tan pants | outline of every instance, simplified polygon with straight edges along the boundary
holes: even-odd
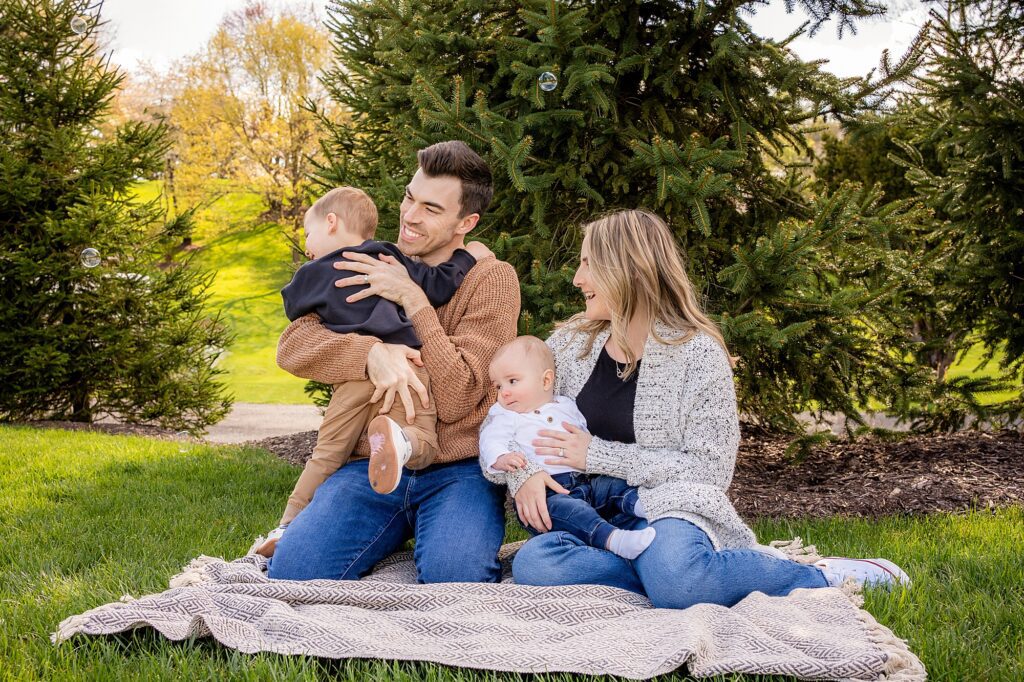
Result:
[[[329,477],[348,462],[354,452],[368,454],[368,446],[365,435],[369,422],[378,415],[383,403],[383,399],[370,403],[375,387],[369,380],[347,382],[335,385],[332,397],[319,430],[316,445],[290,497],[281,524],[288,523],[309,504],[317,488]],[[437,454],[436,409],[432,396],[428,407],[424,408],[414,392],[416,414],[412,425],[406,422],[404,403],[397,397],[388,416],[400,425],[413,444],[413,453],[405,466],[411,469],[421,469],[431,464]],[[424,368],[414,366],[417,376],[430,393],[429,376]]]

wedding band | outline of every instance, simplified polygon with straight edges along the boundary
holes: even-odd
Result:
[[[369,284],[369,280],[370,278],[368,274],[364,274],[363,277],[363,283],[365,284]]]
[[[559,457],[563,458],[565,457],[564,448],[559,448]]]

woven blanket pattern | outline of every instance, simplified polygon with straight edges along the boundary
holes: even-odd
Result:
[[[230,562],[209,557],[195,559],[164,593],[108,604],[64,620],[52,637],[57,644],[77,634],[104,635],[150,626],[172,641],[211,636],[225,646],[249,653],[303,654],[329,658],[360,658],[425,661],[462,667],[526,673],[561,672],[614,675],[643,680],[687,665],[691,675],[702,677],[730,673],[783,674],[805,679],[924,680],[924,667],[905,645],[839,589],[801,589],[783,598],[754,593],[732,608],[701,604],[686,610],[654,609],[646,598],[621,589],[587,585],[544,587],[513,585],[508,568],[517,544],[501,549],[506,581],[498,584],[415,584],[415,568],[409,553],[399,553],[382,563],[363,581],[280,581],[266,578],[266,560],[253,554]]]

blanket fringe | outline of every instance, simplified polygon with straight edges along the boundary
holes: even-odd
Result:
[[[169,586],[172,588],[193,586],[205,583],[210,581],[210,577],[205,570],[210,564],[218,562],[223,562],[223,559],[204,555],[200,555],[183,568],[182,572],[170,579]]]
[[[815,546],[816,545],[804,545],[801,537],[797,536],[790,540],[775,540],[770,542],[769,546],[780,550],[785,553],[790,560],[803,564],[812,564],[822,559]]]
[[[90,618],[86,613],[69,617],[64,620],[58,625],[58,629],[49,636],[53,644],[58,644],[68,639],[82,630]]]
[[[879,623],[869,614],[859,608],[857,616],[865,630],[870,641],[880,647],[886,655],[886,662],[885,669],[878,679],[888,682],[921,682],[927,679],[927,672],[923,664],[918,657],[911,652],[906,641],[896,636],[890,629]]]

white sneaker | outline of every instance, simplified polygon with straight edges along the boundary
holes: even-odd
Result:
[[[368,476],[372,489],[381,494],[389,494],[397,488],[402,474],[402,468],[412,455],[412,444],[407,435],[395,421],[381,414],[370,421],[367,429],[367,433],[371,451],[368,470]]]
[[[289,524],[283,524],[274,529],[265,537],[257,540],[258,547],[254,545],[252,552],[270,558],[274,553],[276,548],[276,544],[283,535],[288,525]],[[259,543],[261,539],[264,541]]]
[[[881,558],[865,559],[856,559],[837,557],[826,557],[813,564],[822,571],[830,586],[838,587],[851,577],[862,586],[891,587],[897,584],[909,588],[911,584],[909,576],[893,562]]]

